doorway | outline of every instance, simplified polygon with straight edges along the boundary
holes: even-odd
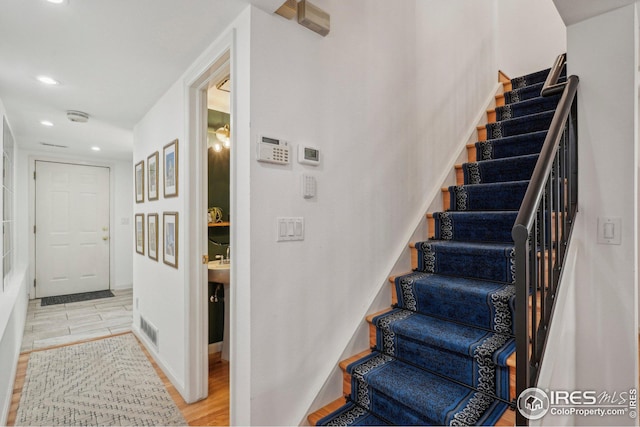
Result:
[[[231,34],[227,38],[223,38],[217,46],[212,47],[209,58],[205,63],[201,64],[188,82],[188,138],[192,143],[188,144],[189,168],[187,173],[192,184],[192,199],[186,221],[191,224],[187,250],[194,255],[187,257],[189,265],[189,290],[185,308],[188,315],[189,332],[186,336],[187,360],[187,379],[185,385],[185,400],[190,403],[205,399],[209,401],[213,395],[210,385],[214,382],[209,376],[209,310],[210,296],[208,291],[209,277],[209,241],[208,154],[209,150],[208,137],[209,132],[208,115],[208,90],[228,75],[233,75],[231,48],[233,44]],[[233,221],[230,210],[221,214],[228,224],[218,224],[217,229],[226,229],[228,234],[233,238]],[[231,304],[227,304],[224,317],[233,316],[234,308]],[[232,328],[227,337],[227,349],[233,342],[233,326],[226,322]],[[231,282],[233,265],[227,264],[227,282]],[[233,142],[234,138],[231,133],[230,138],[231,147],[228,152],[233,160]],[[220,253],[226,258],[228,245],[222,245]],[[233,297],[233,288],[225,298],[228,303]],[[213,238],[218,243],[228,243]],[[229,403],[224,407],[230,412]],[[221,343],[218,350],[225,348]],[[233,361],[231,349],[229,358]],[[233,200],[233,191],[229,192]],[[223,295],[218,292],[218,299]],[[229,114],[229,122],[233,115]],[[232,122],[229,129],[233,129]]]
[[[110,289],[110,171],[108,167],[91,166],[43,161],[35,161],[35,223],[34,227],[35,241],[35,298],[105,290]]]

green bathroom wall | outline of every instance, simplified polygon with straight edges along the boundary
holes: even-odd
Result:
[[[218,207],[222,209],[223,215],[223,221],[229,221],[230,217],[230,150],[224,149],[220,152],[215,152],[212,148],[208,148],[208,207]],[[229,227],[209,227],[208,231],[209,243],[208,247],[210,260],[214,260],[216,255],[222,255],[226,256],[227,246],[229,243]],[[226,124],[230,126],[230,115],[219,111],[212,110],[208,110],[208,125],[209,129],[214,131]],[[212,240],[224,246],[217,245],[211,242]]]

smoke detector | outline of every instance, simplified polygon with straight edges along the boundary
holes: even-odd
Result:
[[[67,117],[70,121],[75,122],[84,123],[88,121],[89,117],[87,113],[79,111],[74,110],[70,110],[68,111],[67,112]]]

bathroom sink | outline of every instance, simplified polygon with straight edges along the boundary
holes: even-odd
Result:
[[[214,282],[226,284],[230,284],[230,263],[222,263],[217,260],[208,262],[208,279],[210,282]]]

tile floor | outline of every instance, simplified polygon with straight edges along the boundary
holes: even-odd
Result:
[[[123,290],[112,290],[114,297],[80,302],[41,307],[40,299],[30,300],[28,309],[25,330],[22,343],[21,352],[65,344],[130,331],[132,322],[132,288]]]

